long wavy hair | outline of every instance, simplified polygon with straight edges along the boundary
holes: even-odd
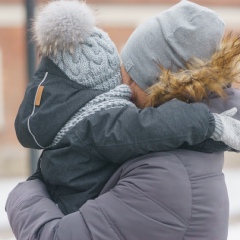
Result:
[[[231,33],[224,37],[219,48],[212,56],[210,60],[202,60],[195,58],[186,63],[186,68],[176,72],[172,72],[162,67],[161,68],[161,76],[159,77],[159,81],[147,90],[148,97],[146,106],[156,107],[174,98],[187,102],[199,102],[205,100],[207,100],[210,93],[214,93],[219,96],[224,98],[226,95],[224,89],[234,82],[238,82],[240,78],[240,71],[239,67],[240,55],[240,35],[236,35]]]

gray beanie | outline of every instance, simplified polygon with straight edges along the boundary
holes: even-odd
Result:
[[[118,52],[114,44],[106,33],[95,26],[95,17],[93,11],[83,2],[76,0],[64,0],[60,1],[52,1],[45,5],[39,12],[35,19],[33,27],[34,38],[42,56],[47,56],[72,80],[87,88],[103,90],[108,91],[114,88],[121,83],[120,62]]]
[[[137,28],[130,37],[125,46],[121,55],[124,67],[134,81],[144,90],[155,83],[158,80],[161,73],[160,65],[173,71],[185,67],[185,62],[195,57],[202,59],[209,59],[219,46],[224,33],[224,29],[225,25],[221,18],[213,11],[207,8],[188,1],[182,1],[156,16],[151,18]]]

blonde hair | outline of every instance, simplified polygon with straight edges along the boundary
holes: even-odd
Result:
[[[159,77],[159,81],[147,90],[148,97],[146,106],[151,106],[156,107],[174,98],[187,102],[199,102],[207,99],[210,93],[214,93],[221,97],[226,97],[224,89],[229,85],[238,80],[240,71],[238,64],[240,60],[240,36],[230,33],[224,37],[219,48],[212,56],[210,60],[193,59],[186,63],[186,68],[174,73],[161,67],[161,76]]]

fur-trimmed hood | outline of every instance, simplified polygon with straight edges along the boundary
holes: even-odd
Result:
[[[223,39],[219,49],[213,54],[210,60],[193,59],[186,63],[186,68],[174,73],[169,70],[162,68],[162,73],[158,82],[148,89],[148,106],[158,106],[174,98],[187,102],[193,102],[206,101],[212,93],[222,98],[226,98],[228,94],[226,93],[225,89],[231,85],[232,83],[240,80],[240,72],[239,68],[240,54],[240,37],[233,34],[228,34]]]

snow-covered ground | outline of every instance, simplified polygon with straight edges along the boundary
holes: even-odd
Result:
[[[226,181],[228,189],[230,201],[230,218],[229,235],[228,240],[240,240],[240,192],[239,188],[240,176],[240,168],[234,169],[228,169],[224,171],[225,173]],[[14,187],[19,182],[25,180],[25,178],[15,178],[11,179],[0,179],[0,236],[0,240],[16,240],[11,232],[6,213],[5,212],[5,204],[8,194]]]

